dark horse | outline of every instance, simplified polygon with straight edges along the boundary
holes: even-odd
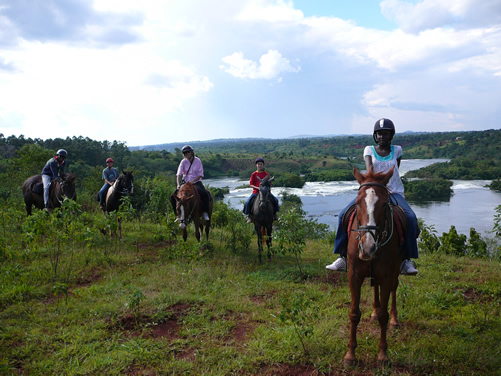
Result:
[[[374,298],[372,319],[378,318],[380,326],[380,335],[378,360],[383,363],[388,363],[386,332],[389,318],[388,309],[389,298],[392,297],[390,326],[395,327],[399,325],[396,306],[396,292],[398,285],[399,270],[402,258],[399,252],[399,235],[396,208],[391,205],[391,197],[386,186],[393,173],[393,167],[388,173],[374,173],[372,166],[366,174],[362,174],[354,167],[354,175],[360,185],[356,201],[356,212],[350,228],[351,232],[348,245],[348,263],[349,285],[351,293],[350,330],[349,349],[343,360],[345,367],[353,366],[356,362],[355,350],[357,346],[356,333],[361,317],[360,305],[361,287],[365,278],[371,278],[371,286],[374,286]]]
[[[270,248],[272,243],[272,228],[274,217],[274,207],[270,197],[271,191],[271,183],[274,179],[274,177],[270,178],[269,175],[262,179],[258,178],[260,182],[259,188],[259,192],[252,205],[252,211],[253,221],[258,238],[258,253],[259,263],[262,263],[263,244],[265,240],[268,249],[267,258],[271,260],[271,252]]]
[[[127,195],[133,195],[134,191],[133,179],[133,173],[130,171],[126,171],[124,170],[114,183],[108,190],[106,195],[104,213],[107,214],[114,211],[118,210],[121,204],[122,198]],[[119,235],[120,239],[122,238],[121,227],[121,219],[122,218],[118,217],[118,223]]]
[[[55,208],[60,207],[65,197],[76,200],[75,182],[76,176],[70,173],[66,173],[59,178],[54,180],[51,185],[49,192],[49,210],[53,210]],[[41,175],[30,176],[23,184],[22,189],[26,210],[28,216],[32,214],[32,205],[39,209],[44,209],[43,184]]]
[[[180,223],[178,227],[182,230],[183,240],[187,241],[187,233],[186,228],[192,219],[195,226],[195,235],[198,242],[199,242],[205,226],[206,238],[208,242],[211,223],[211,219],[213,206],[212,200],[209,201],[209,209],[208,213],[209,221],[202,220],[202,213],[201,197],[195,185],[189,182],[183,184],[174,196],[176,201],[176,212]]]

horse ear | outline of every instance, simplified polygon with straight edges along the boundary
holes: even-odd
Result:
[[[355,177],[359,184],[362,184],[364,177],[356,167],[354,165],[353,169],[353,173]]]
[[[256,176],[260,183],[262,180],[264,179],[262,179],[258,176]]]
[[[271,182],[276,178],[274,176],[270,178],[269,182]]]

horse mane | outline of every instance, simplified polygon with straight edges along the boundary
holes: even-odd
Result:
[[[394,168],[390,169],[390,171],[386,172],[375,172],[372,165],[371,165],[365,173],[361,173],[355,166],[354,169],[354,174],[360,184],[368,181],[380,183],[386,185],[393,174]]]

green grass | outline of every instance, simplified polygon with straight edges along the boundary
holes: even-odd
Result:
[[[73,249],[64,249],[59,262],[60,274],[56,279],[51,269],[50,250],[26,244],[21,233],[17,234],[18,242],[9,247],[9,256],[0,265],[0,374],[15,375],[157,375],[278,375],[282,374],[411,375],[496,375],[501,367],[501,306],[500,263],[496,261],[454,257],[441,254],[423,255],[417,261],[419,273],[416,277],[402,276],[397,294],[401,328],[389,331],[388,340],[392,366],[382,369],[377,362],[379,326],[369,320],[372,306],[372,292],[367,280],[364,285],[361,308],[363,316],[359,328],[357,353],[360,363],[356,369],[343,370],[342,360],[348,348],[350,296],[346,273],[327,272],[324,266],[332,261],[332,247],[324,241],[308,242],[302,258],[303,270],[307,277],[302,279],[292,256],[277,256],[262,265],[257,264],[257,246],[254,236],[250,248],[233,250],[225,243],[230,235],[217,228],[211,234],[210,251],[200,257],[191,226],[187,245],[162,233],[162,226],[147,222],[124,222],[122,242],[104,237],[93,241],[91,246],[75,245]],[[303,327],[312,327],[312,332],[299,338],[293,320],[281,320],[279,315],[287,309],[298,309]],[[68,297],[53,287],[62,282],[68,283]],[[293,303],[298,296],[308,300],[308,307]]]

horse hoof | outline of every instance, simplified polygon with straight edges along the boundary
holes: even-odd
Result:
[[[343,361],[343,365],[344,369],[347,369],[355,367],[357,363],[357,360],[355,359],[346,359],[346,357]]]

